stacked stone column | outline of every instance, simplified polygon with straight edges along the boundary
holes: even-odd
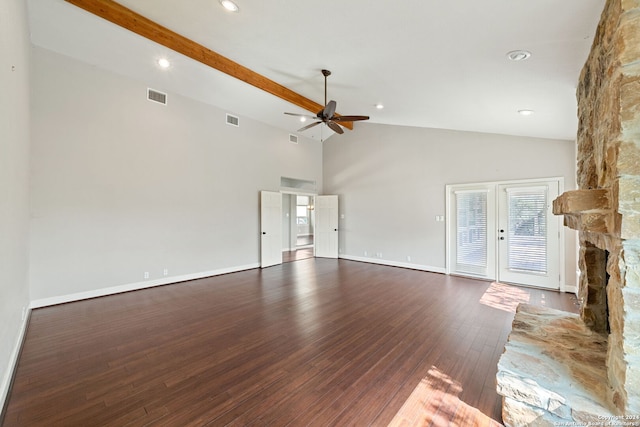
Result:
[[[580,190],[563,194],[553,205],[556,213],[565,215],[565,224],[580,231],[580,271],[579,295],[582,303],[581,317],[592,330],[608,335],[607,367],[608,381],[608,399],[620,413],[640,415],[640,0],[608,0],[600,22],[591,52],[582,72],[578,89],[578,185]],[[571,201],[581,196],[589,200],[576,208],[571,208]],[[603,266],[606,258],[606,272]]]

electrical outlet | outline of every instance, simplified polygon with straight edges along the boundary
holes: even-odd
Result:
[[[164,276],[167,276],[168,274],[168,269],[166,268],[164,268],[163,273]]]
[[[149,272],[144,272],[144,279],[149,279]]]
[[[365,257],[368,256],[368,252],[366,251],[364,251],[364,255]]]
[[[407,256],[407,262],[411,262],[411,256]]]
[[[379,258],[382,258],[382,253],[378,253],[375,255]]]

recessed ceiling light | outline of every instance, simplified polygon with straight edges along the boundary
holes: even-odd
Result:
[[[230,0],[219,0],[222,6],[229,11],[234,12],[238,12],[239,10],[239,8],[237,4]]]
[[[375,108],[378,109],[383,109],[384,107],[384,105],[380,103],[379,103],[375,105]]]
[[[513,61],[522,61],[527,59],[531,56],[531,52],[524,50],[513,50],[515,51],[508,52],[507,55],[508,58]]]
[[[307,118],[306,120],[306,117],[300,117],[300,122],[306,122]]]
[[[521,110],[518,110],[518,113],[523,116],[529,116],[534,114],[534,111],[532,110],[525,109]]]
[[[167,68],[171,65],[169,60],[165,58],[159,58],[157,62],[160,67],[163,68]]]

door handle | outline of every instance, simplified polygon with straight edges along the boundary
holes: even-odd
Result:
[[[334,231],[338,231],[337,227],[335,230],[334,228]]]
[[[500,240],[504,240],[505,239],[502,235],[500,238]]]
[[[264,235],[268,234],[266,232],[262,232],[263,236]]]

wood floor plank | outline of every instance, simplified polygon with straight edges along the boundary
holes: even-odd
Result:
[[[419,411],[431,410],[434,417],[442,417],[447,411],[472,425],[477,412],[500,422],[500,400],[495,390],[496,365],[507,338],[516,304],[523,301],[576,312],[577,306],[574,296],[544,290],[523,288],[463,278],[343,260],[309,258],[275,266],[33,310],[2,426],[98,425],[109,426],[179,425],[183,426],[260,425],[282,426],[331,425],[388,425],[402,408],[415,408],[416,414],[401,414],[405,422],[419,422]],[[440,410],[421,404],[419,393],[446,398],[453,406]],[[433,391],[434,373],[445,381]]]

